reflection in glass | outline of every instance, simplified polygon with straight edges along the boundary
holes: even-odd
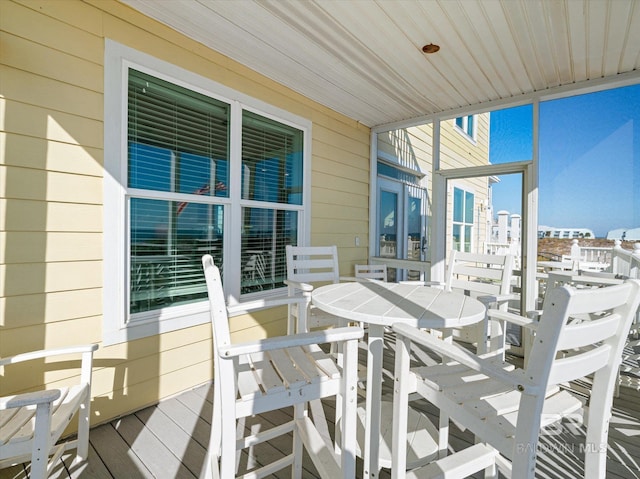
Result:
[[[250,200],[302,205],[303,139],[302,131],[248,111],[243,111],[242,151],[243,163],[242,184],[242,198]]]
[[[286,253],[285,248],[287,244],[297,245],[298,229],[298,211],[278,210],[263,208],[242,208],[243,220],[242,243],[241,255],[242,269],[241,290],[242,294],[268,290],[284,286],[283,282],[287,275],[286,266]]]
[[[180,202],[159,200],[132,198],[130,202],[129,243],[131,257],[129,287],[129,301],[131,314],[154,310],[169,306],[204,300],[207,296],[206,287],[202,279],[201,256],[210,253],[218,266],[222,266],[223,240],[223,206],[203,203],[190,203],[188,208],[180,211]]]

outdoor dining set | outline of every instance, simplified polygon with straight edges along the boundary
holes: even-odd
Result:
[[[241,344],[231,344],[220,276],[210,256],[202,258],[209,291],[215,347],[214,407],[210,467],[214,478],[235,476],[238,450],[285,433],[293,438],[291,454],[255,473],[259,478],[283,467],[292,467],[292,477],[301,477],[302,452],[305,448],[320,476],[377,478],[382,468],[389,468],[393,477],[468,477],[481,472],[486,477],[534,478],[537,447],[540,432],[568,416],[582,415],[587,426],[584,449],[584,477],[605,478],[608,423],[623,348],[640,304],[640,282],[632,279],[593,287],[560,286],[547,290],[541,313],[523,317],[508,310],[518,296],[512,292],[510,256],[451,253],[445,284],[412,281],[395,283],[385,282],[386,269],[356,266],[356,277],[346,278],[339,275],[336,247],[287,247],[287,297],[274,300],[271,305],[288,305],[289,335]],[[235,440],[238,418],[293,406],[291,422]],[[528,329],[532,343],[520,368],[506,360],[506,323]],[[448,439],[450,423],[473,432],[476,444],[454,452]],[[410,407],[417,398],[426,399],[440,411],[437,425]],[[584,377],[591,378],[591,394],[587,401],[570,393],[567,383]],[[383,371],[383,349],[388,336],[395,338],[395,363],[393,371]],[[335,430],[329,430],[323,399],[335,396]],[[393,395],[384,395],[382,386],[385,374],[391,374]],[[366,361],[358,361],[358,350],[366,354]],[[266,307],[264,300],[254,306]],[[426,353],[432,360],[423,362]]]
[[[525,316],[513,312],[520,298],[513,282],[511,256],[451,252],[445,282],[411,281],[388,282],[386,265],[355,265],[353,278],[339,276],[337,247],[286,247],[288,295],[236,305],[245,312],[274,307],[286,308],[288,335],[239,343],[232,341],[221,273],[209,254],[202,257],[210,308],[213,337],[214,386],[211,432],[205,476],[215,478],[237,477],[240,451],[284,436],[292,439],[290,453],[241,477],[266,477],[288,467],[292,477],[302,477],[304,450],[321,478],[376,478],[384,468],[394,478],[535,477],[539,436],[568,417],[581,417],[586,427],[584,442],[584,478],[605,478],[609,419],[625,342],[640,307],[640,281],[621,275],[562,274],[547,288],[541,310]],[[2,461],[32,461],[31,478],[47,476],[52,464],[66,449],[77,448],[78,461],[86,460],[93,347],[62,351],[83,355],[83,373],[78,386],[60,394],[2,398],[0,402]],[[268,429],[245,431],[242,425],[245,418],[283,409],[293,409],[288,421]],[[518,363],[509,360],[508,324],[527,330],[526,356]],[[73,415],[79,411],[82,419],[77,441],[61,446],[55,443]],[[472,432],[475,442],[456,451],[450,440],[450,425]],[[568,383],[588,377],[591,391],[587,399],[572,393]],[[439,413],[436,421],[411,406],[415,400],[427,400]],[[30,354],[1,359],[0,367],[43,357]],[[391,346],[394,366],[384,368],[383,353]],[[384,381],[391,382],[391,394],[383,388]]]

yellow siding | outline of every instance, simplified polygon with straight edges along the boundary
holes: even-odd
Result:
[[[92,288],[79,290],[56,292],[46,294],[42,293],[30,295],[20,295],[0,298],[0,310],[4,313],[0,318],[4,322],[0,322],[0,328],[8,328],[2,332],[24,327],[49,323],[60,322],[71,319],[92,316],[98,316],[102,314],[102,288]],[[21,340],[13,346],[22,350]],[[9,353],[3,350],[3,354]],[[96,326],[100,329],[100,325]]]
[[[0,226],[3,231],[72,231],[101,232],[103,227],[102,210],[101,205],[94,205],[63,203],[0,198]]]
[[[0,109],[0,356],[28,350],[102,340],[103,224],[104,41],[108,38],[203,76],[312,121],[312,244],[339,244],[343,273],[350,274],[353,263],[367,261],[368,225],[369,129],[265,78],[116,1],[42,0],[0,1],[0,74],[2,81]],[[93,416],[93,423],[103,422],[209,380],[212,375],[210,326],[200,326],[103,348],[96,353]],[[283,333],[285,310],[281,308],[256,315],[232,318],[233,340],[253,339]],[[29,389],[29,378],[51,383],[64,382],[68,373],[46,372],[43,365],[29,374],[2,378],[2,393]],[[355,235],[360,238],[360,247],[355,247]]]
[[[431,124],[401,130],[397,130],[378,135],[378,149],[389,157],[397,159],[398,163],[403,166],[421,172],[426,175],[422,182],[422,187],[427,188],[430,200],[433,191],[432,166],[433,129]],[[472,141],[457,128],[453,119],[441,122],[440,157],[440,169],[446,169],[484,165],[488,164],[489,154],[489,114],[480,114],[475,116],[476,122],[476,140]],[[476,203],[487,199],[488,187],[487,178],[474,178],[463,180],[457,180],[453,184],[474,192]],[[477,252],[483,248],[486,231],[486,213],[482,212],[476,224],[474,243]],[[446,227],[447,251],[451,249],[452,220],[449,214]],[[450,196],[447,211],[452,211],[452,202]],[[479,243],[475,238],[483,238]],[[432,217],[432,212],[428,212],[428,216]]]

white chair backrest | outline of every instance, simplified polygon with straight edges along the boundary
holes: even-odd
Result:
[[[465,253],[453,250],[450,254],[446,277],[446,289],[451,290],[461,290],[474,296],[487,295],[505,295],[510,294],[512,270],[512,255],[508,254],[502,255]]]
[[[525,376],[534,378],[544,384],[544,377],[549,376],[548,384],[556,384],[584,377],[604,369],[609,372],[615,371],[622,355],[622,350],[634,313],[640,303],[640,281],[630,280],[623,284],[608,287],[592,289],[577,289],[565,286],[553,289],[546,294],[542,314],[535,338]],[[557,355],[561,351],[573,351],[568,355]],[[598,375],[594,381],[595,388]]]
[[[378,280],[387,281],[387,268],[386,264],[379,265],[369,264],[355,264],[355,278],[374,279]]]
[[[542,314],[527,367],[523,375],[524,381],[531,382],[538,388],[528,391],[525,385],[518,409],[527,413],[518,415],[515,444],[536,444],[545,400],[544,392],[551,386],[584,377],[593,374],[590,398],[586,446],[606,444],[614,389],[617,382],[622,353],[634,314],[640,303],[640,280],[628,280],[625,284],[593,289],[576,289],[566,286],[554,288],[546,293]],[[585,454],[585,470],[589,471],[588,477],[605,477],[606,462],[598,451]],[[523,471],[530,470],[535,461],[535,447],[518,455],[514,467],[514,478],[517,470],[520,477],[525,477]],[[569,354],[558,354],[567,350]]]
[[[287,272],[287,279],[294,281],[305,283],[339,283],[339,272],[338,254],[336,245],[330,246],[316,246],[310,247],[286,245]]]

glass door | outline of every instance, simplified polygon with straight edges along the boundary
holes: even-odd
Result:
[[[407,259],[419,261],[424,260],[426,245],[426,217],[427,195],[423,188],[384,178],[378,178],[378,211],[377,218],[378,250],[377,255],[381,257]],[[416,271],[407,271],[391,268],[388,272],[388,280],[392,282],[407,279],[419,279],[420,272]]]

